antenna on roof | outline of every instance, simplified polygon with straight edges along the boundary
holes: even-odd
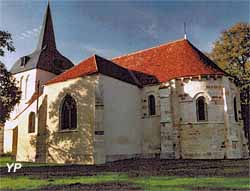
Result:
[[[187,39],[186,28],[186,22],[184,22],[184,39],[186,40]]]

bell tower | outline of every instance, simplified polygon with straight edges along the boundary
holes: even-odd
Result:
[[[18,125],[17,121],[18,116],[28,107],[30,102],[39,94],[43,93],[43,85],[49,80],[53,78],[68,69],[73,67],[73,63],[67,58],[60,53],[57,49],[56,45],[54,29],[53,25],[51,8],[48,2],[44,16],[38,42],[36,47],[33,52],[18,59],[13,66],[10,71],[16,79],[19,87],[22,92],[22,96],[19,104],[15,107],[14,111],[10,115],[10,119],[5,124],[4,128],[7,133],[8,129],[10,132]],[[4,148],[4,152],[8,152],[11,151],[11,137],[10,139],[10,143],[4,143],[8,148]]]
[[[11,72],[15,77],[19,83],[19,86],[22,92],[22,97],[21,101],[19,105],[19,113],[23,108],[23,106],[27,105],[27,103],[37,92],[37,83],[39,82],[40,85],[39,92],[42,92],[42,85],[57,75],[72,67],[73,63],[68,59],[62,55],[60,53],[57,49],[56,46],[55,36],[53,24],[51,11],[50,4],[48,3],[44,17],[40,33],[38,42],[35,50],[30,54],[22,57],[18,59],[11,69]]]

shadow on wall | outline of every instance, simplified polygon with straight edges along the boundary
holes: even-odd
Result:
[[[58,95],[49,95],[45,97],[39,109],[39,116],[38,135],[36,141],[30,141],[36,148],[37,153],[36,162],[61,163],[72,163],[91,164],[94,162],[93,155],[93,139],[94,117],[94,111],[95,79],[87,77],[74,81],[69,81],[66,87],[59,88],[59,92],[55,92],[53,87],[52,93]],[[77,106],[77,128],[73,130],[60,130],[60,111],[63,99],[66,95],[70,95],[75,99]],[[63,84],[59,84],[57,85],[63,86]],[[52,102],[47,102],[52,99]]]

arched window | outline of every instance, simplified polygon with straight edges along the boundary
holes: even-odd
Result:
[[[60,113],[60,129],[64,130],[67,129],[76,129],[77,127],[77,109],[76,102],[70,95],[66,95],[63,101]]]
[[[197,117],[197,121],[203,121],[207,120],[207,106],[206,102],[205,97],[202,96],[200,97],[196,100],[196,105]]]
[[[234,98],[234,113],[235,121],[238,122],[238,118],[237,107],[237,101],[235,96]]]
[[[34,112],[30,112],[29,116],[28,125],[28,133],[34,133],[35,131],[35,113]]]
[[[29,74],[26,78],[25,87],[24,96],[25,100],[27,97],[28,89],[28,85],[29,81],[28,83],[29,78]]]
[[[149,115],[155,115],[156,113],[155,103],[155,99],[154,95],[149,95],[148,98],[148,103]]]
[[[23,75],[20,79],[19,84],[20,89],[22,92],[23,84]]]

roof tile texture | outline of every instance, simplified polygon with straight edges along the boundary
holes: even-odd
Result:
[[[210,60],[187,40],[183,39],[177,41],[140,51],[134,53],[112,59],[114,60],[112,61],[124,67],[137,71],[149,74],[154,76],[161,82],[165,82],[175,78],[182,77],[202,75],[215,74],[223,74],[223,72]]]
[[[115,58],[111,61],[96,55],[93,56],[81,62],[77,65],[51,80],[47,84],[55,83],[98,72],[121,80],[132,84],[142,86],[140,85],[152,84],[160,82],[166,82],[174,78],[204,75],[224,74],[225,73],[200,51],[187,40],[182,39],[174,42],[147,49],[123,56]]]

